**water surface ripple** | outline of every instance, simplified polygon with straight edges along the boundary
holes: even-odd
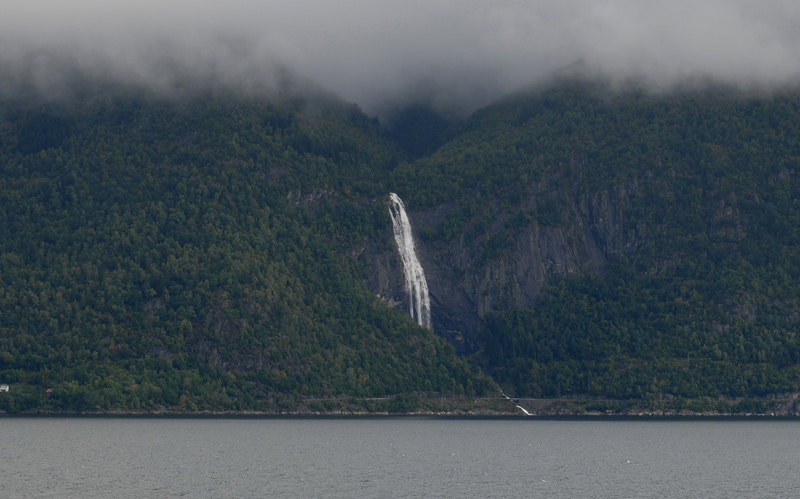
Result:
[[[124,418],[1,418],[0,462],[2,466],[2,496],[14,498],[270,497],[361,498],[463,498],[467,497],[592,498],[800,498],[798,421],[681,421],[667,420],[639,421],[463,420],[412,418],[340,419],[146,419]]]

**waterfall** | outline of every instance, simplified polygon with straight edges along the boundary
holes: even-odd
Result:
[[[513,399],[504,393],[502,389],[501,388],[500,392],[503,397],[510,401],[527,416],[532,416],[532,414],[523,407],[517,404],[517,402]]]
[[[417,257],[410,223],[402,200],[394,193],[390,193],[390,213],[393,225],[394,235],[403,267],[409,312],[419,325],[432,329],[431,320],[429,292],[423,269]]]

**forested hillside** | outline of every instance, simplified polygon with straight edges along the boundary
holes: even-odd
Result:
[[[533,397],[582,396],[658,400],[666,398],[736,397],[797,392],[800,381],[800,209],[797,173],[800,168],[800,96],[796,93],[748,96],[720,88],[653,97],[634,92],[609,92],[601,86],[569,82],[543,92],[517,96],[480,111],[463,124],[459,135],[432,155],[392,171],[397,190],[417,208],[430,266],[451,277],[448,287],[462,290],[482,319],[470,326],[489,370],[509,391]]]
[[[345,409],[408,410],[418,408],[419,394],[468,395],[483,393],[492,382],[454,355],[453,347],[379,301],[367,290],[344,251],[356,242],[390,233],[386,191],[381,183],[401,152],[385,139],[379,127],[356,108],[328,99],[261,102],[209,97],[175,102],[145,96],[50,104],[6,101],[0,111],[0,383],[11,384],[11,392],[0,395],[0,409],[13,412],[29,410],[245,410],[276,411]],[[359,398],[391,398],[373,406]]]
[[[758,95],[711,87],[658,96],[569,81],[507,98],[456,123],[421,105],[398,111],[389,131],[355,107],[324,97],[265,100],[210,96],[171,100],[134,94],[56,103],[6,101],[0,109],[0,381],[13,387],[0,397],[0,411],[174,411],[406,411],[425,407],[426,399],[497,394],[495,382],[517,397],[570,398],[634,402],[649,407],[765,411],[764,397],[800,393],[800,91]],[[433,331],[416,326],[404,311],[403,273],[396,255],[387,204],[389,191],[405,199],[431,292]]]

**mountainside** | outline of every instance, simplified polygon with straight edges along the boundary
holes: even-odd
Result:
[[[456,357],[453,348],[401,312],[385,306],[367,290],[342,249],[390,228],[386,191],[379,184],[399,152],[359,110],[333,101],[264,103],[209,98],[182,102],[135,98],[51,105],[8,103],[2,108],[0,175],[0,381],[13,386],[0,400],[2,410],[256,410],[260,411],[409,410],[421,408],[418,393],[455,397],[485,392],[491,381]],[[391,238],[376,243],[390,248]]]
[[[644,398],[654,405],[665,399],[731,398],[799,391],[800,355],[797,333],[800,328],[800,246],[800,205],[796,173],[800,164],[800,96],[793,94],[753,97],[717,89],[658,98],[629,93],[615,95],[588,84],[565,84],[545,92],[513,98],[480,111],[464,124],[459,135],[430,156],[392,171],[393,189],[407,199],[422,239],[420,252],[431,280],[435,330],[456,329],[464,338],[462,350],[478,351],[497,380],[516,395],[539,397],[583,396],[619,399]]]
[[[455,124],[422,107],[397,113],[395,130],[386,132],[354,106],[323,98],[266,102],[215,97],[171,101],[131,96],[57,104],[6,102],[0,106],[0,311],[0,381],[13,387],[0,397],[0,410],[113,410],[402,411],[431,408],[431,400],[497,394],[495,381],[514,396],[591,400],[598,410],[615,410],[631,402],[651,408],[752,412],[773,407],[763,397],[790,400],[783,411],[796,414],[800,379],[800,205],[796,172],[800,166],[800,92],[751,97],[719,88],[660,97],[608,91],[597,84],[564,82],[548,90],[512,96]],[[416,326],[408,314],[402,274],[388,209],[390,191],[398,193],[407,206],[430,293],[433,331]]]

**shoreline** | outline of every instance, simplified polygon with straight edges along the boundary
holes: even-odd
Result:
[[[413,419],[464,420],[509,421],[601,421],[605,422],[622,421],[800,421],[799,416],[763,415],[636,415],[627,416],[585,415],[559,416],[547,415],[538,416],[512,415],[476,415],[454,414],[197,414],[175,413],[165,414],[161,413],[135,414],[131,413],[119,414],[97,413],[64,413],[62,414],[0,414],[0,419],[161,419],[174,419],[199,420],[203,419],[236,420],[248,419],[257,420],[324,420]]]
[[[583,398],[536,399],[509,397],[503,393],[502,397],[469,398],[465,397],[447,398],[415,395],[406,397],[367,398],[295,399],[289,404],[265,404],[257,409],[232,410],[190,407],[170,407],[162,405],[135,410],[96,407],[85,411],[54,407],[35,407],[9,412],[0,409],[0,417],[73,417],[186,418],[358,418],[429,417],[447,419],[580,419],[584,420],[643,419],[800,419],[800,393],[775,394],[770,396],[749,398],[716,398],[686,399],[672,398],[617,400],[613,399]]]
[[[53,412],[43,411],[19,413],[0,413],[0,419],[42,419],[55,418],[102,419],[430,419],[453,420],[481,420],[596,421],[603,421],[710,420],[735,420],[739,421],[766,420],[773,421],[777,420],[796,421],[800,420],[800,414],[750,413],[722,413],[718,412],[696,413],[665,411],[656,410],[633,413],[611,414],[591,412],[568,414],[539,413],[535,414],[444,412],[434,412],[424,411],[404,413],[333,411],[316,413],[302,412],[220,411],[185,412],[175,411],[151,411]]]

